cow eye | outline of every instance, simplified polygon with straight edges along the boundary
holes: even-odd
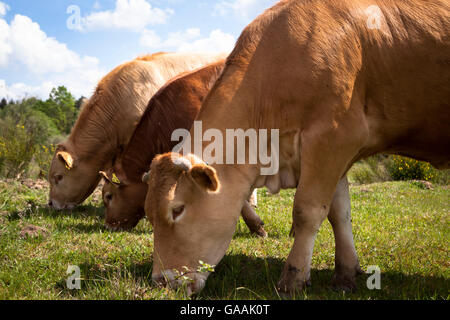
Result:
[[[172,212],[173,220],[176,220],[179,216],[183,214],[185,208],[184,204],[183,206],[175,207],[177,208],[172,209]]]
[[[113,195],[109,193],[105,195],[105,198],[106,202],[110,202],[112,200],[113,196]]]
[[[58,184],[63,178],[63,176],[61,175],[55,175],[54,178],[56,184]]]

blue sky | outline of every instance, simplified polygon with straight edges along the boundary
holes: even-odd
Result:
[[[42,0],[38,1],[20,0],[0,0],[0,97],[18,99],[28,96],[37,96],[45,99],[53,86],[64,85],[76,96],[90,96],[98,80],[116,66],[141,54],[162,51],[214,51],[230,51],[243,28],[267,8],[274,4],[276,0],[85,0]]]

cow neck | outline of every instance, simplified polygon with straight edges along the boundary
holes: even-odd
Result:
[[[223,74],[216,83],[206,99],[196,120],[202,124],[202,136],[208,129],[215,129],[221,132],[225,142],[227,129],[243,129],[244,131],[251,128],[258,130],[257,118],[253,112],[254,107],[247,97],[251,97],[243,88],[246,86],[241,86],[242,78],[238,76],[232,71],[227,74]],[[243,203],[250,195],[250,191],[251,187],[256,180],[258,176],[259,169],[258,165],[231,165],[211,164],[216,170],[220,181],[227,193],[232,192],[234,199]],[[203,151],[212,141],[203,141]],[[192,138],[194,136],[196,127],[192,127],[190,133]],[[224,149],[224,158],[226,153]],[[235,215],[239,215],[238,211]]]

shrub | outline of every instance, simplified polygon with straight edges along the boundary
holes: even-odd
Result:
[[[372,157],[362,160],[354,164],[348,175],[351,182],[359,184],[369,184],[371,183],[388,181],[392,180],[387,169],[387,167],[390,161],[390,157],[383,155],[377,155]]]
[[[392,162],[388,169],[392,178],[395,180],[423,180],[428,181],[432,180],[436,176],[435,171],[429,163],[416,160],[396,155],[392,157]]]
[[[35,148],[33,137],[30,137],[25,126],[22,122],[16,123],[10,116],[0,123],[0,154],[3,174],[8,178],[17,178],[21,176],[27,168],[33,157]]]
[[[48,171],[48,165],[44,164],[44,159],[48,158],[47,151],[43,147],[48,149],[52,147],[49,142],[52,137],[59,135],[59,131],[56,128],[52,120],[48,118],[45,114],[33,108],[33,107],[39,100],[33,98],[17,103],[9,104],[0,114],[1,117],[0,122],[0,175],[10,178],[19,178],[28,172],[33,161],[43,165],[43,172]],[[43,176],[40,172],[38,176]]]
[[[29,175],[33,177],[37,177],[40,179],[47,179],[50,168],[51,162],[55,153],[56,145],[51,143],[45,145],[41,145],[36,148],[37,149],[33,158],[33,162],[30,166],[29,171]]]
[[[435,170],[435,173],[433,177],[432,178],[432,182],[443,185],[449,185],[450,183],[450,170]]]

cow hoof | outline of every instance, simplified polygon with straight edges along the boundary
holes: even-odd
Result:
[[[268,236],[268,235],[263,226],[262,224],[258,229],[259,230],[254,231],[253,234],[254,234],[261,238],[267,238]]]
[[[347,274],[347,275],[335,273],[332,280],[332,287],[334,291],[338,291],[339,292],[343,291],[347,293],[353,293],[356,291],[357,285],[356,287],[355,275],[351,275]]]
[[[281,279],[283,280],[280,280],[277,286],[277,290],[279,295],[281,299],[289,300],[299,296],[306,288],[307,286],[311,286],[311,280],[309,279],[305,281],[300,280],[288,281],[285,279]]]
[[[366,273],[361,269],[361,268],[358,263],[358,266],[356,268],[356,275],[361,275]]]

